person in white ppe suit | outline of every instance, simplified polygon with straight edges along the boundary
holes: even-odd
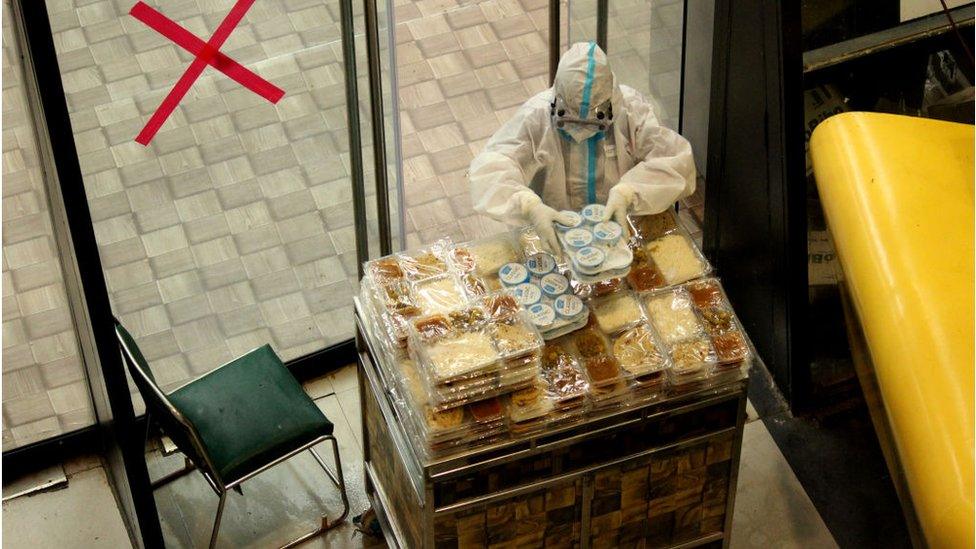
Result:
[[[679,134],[659,124],[652,106],[634,89],[617,83],[603,51],[593,42],[573,44],[560,60],[552,87],[530,98],[506,124],[497,131],[471,163],[469,174],[474,210],[496,219],[518,225],[533,224],[538,234],[558,250],[553,222],[569,223],[561,210],[578,210],[590,203],[606,203],[605,220],[614,219],[627,231],[626,214],[650,214],[662,212],[677,200],[694,193],[696,172],[690,144]]]

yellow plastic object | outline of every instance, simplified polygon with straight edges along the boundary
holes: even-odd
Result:
[[[815,129],[809,146],[821,199],[850,294],[864,333],[896,449],[924,536],[930,547],[974,547],[974,254],[974,126],[901,116],[870,113],[845,113],[829,118]]]

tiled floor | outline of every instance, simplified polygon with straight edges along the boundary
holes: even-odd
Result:
[[[68,487],[19,497],[3,503],[2,532],[4,548],[40,548],[73,547],[117,549],[130,546],[130,540],[107,480],[105,472],[97,458],[87,457],[64,464],[64,469],[68,479]]]
[[[757,421],[751,404],[744,438],[733,527],[733,548],[767,547],[833,548],[837,545],[761,421]],[[337,494],[310,456],[299,456],[243,484],[244,497],[230,494],[219,539],[222,547],[262,547],[276,545],[315,527],[319,512],[337,512],[339,505]],[[104,480],[104,471],[96,465],[66,464],[70,484],[66,489],[12,500],[3,505],[3,528],[5,547],[122,547],[121,521]],[[351,502],[350,518],[367,507],[362,481],[362,455],[359,426],[358,390],[354,367],[348,366],[331,375],[307,383],[305,388],[336,426]],[[199,475],[191,474],[157,491],[156,495],[168,547],[198,547],[206,544],[218,500]],[[357,532],[351,524],[347,524],[309,543],[305,547],[367,547],[383,545]],[[163,458],[154,452],[149,457],[153,477],[179,467],[182,459],[177,455]],[[328,448],[320,448],[321,455],[328,455]],[[105,503],[92,507],[91,500]]]
[[[64,281],[37,141],[28,102],[20,48],[12,21],[10,0],[4,0],[2,14],[3,123],[2,200],[3,235],[2,292],[3,345],[2,352],[3,388],[3,413],[2,446],[5,451],[88,426],[95,420]]]

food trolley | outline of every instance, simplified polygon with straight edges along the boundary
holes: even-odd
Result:
[[[491,444],[438,458],[422,457],[406,433],[384,372],[390,371],[375,335],[365,328],[363,303],[356,299],[358,369],[363,435],[366,489],[389,544],[395,547],[691,547],[728,545],[745,417],[747,368],[700,388],[586,417],[581,422]]]

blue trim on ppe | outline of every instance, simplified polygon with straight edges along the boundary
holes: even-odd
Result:
[[[560,136],[564,139],[571,142],[575,142],[575,141],[569,133],[564,130],[560,128],[557,128],[557,131]]]
[[[597,145],[605,138],[605,133],[601,131],[596,134],[587,140],[587,199],[589,204],[596,203],[596,179],[597,157]]]
[[[595,49],[597,44],[591,41],[588,53],[588,62],[581,102],[580,107],[580,119],[587,119],[590,106],[592,87],[594,78],[595,66]]]

